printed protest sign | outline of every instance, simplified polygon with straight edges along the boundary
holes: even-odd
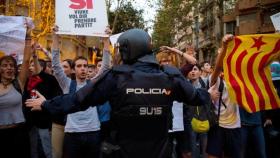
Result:
[[[106,5],[105,0],[56,0],[56,24],[59,28],[59,30],[58,34],[76,35],[93,36],[105,37],[109,36],[104,33],[105,30],[107,25],[108,25],[108,21],[106,9]]]
[[[0,16],[0,54],[4,55],[12,55],[17,58],[18,61],[21,61],[23,56],[25,41],[26,32],[26,28],[24,25],[25,21],[24,17],[16,16]]]

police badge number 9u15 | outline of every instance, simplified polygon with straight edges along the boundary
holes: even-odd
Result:
[[[30,93],[31,100],[32,99],[36,99],[38,97],[35,89],[32,89]]]

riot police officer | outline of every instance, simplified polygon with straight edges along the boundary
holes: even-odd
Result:
[[[123,33],[118,39],[119,49],[123,64],[114,67],[105,73],[97,80],[95,80],[74,94],[64,95],[51,100],[46,101],[40,94],[38,99],[33,100],[29,100],[25,103],[34,110],[46,110],[53,114],[62,114],[71,113],[85,109],[89,106],[94,106],[102,104],[109,100],[112,109],[111,118],[114,128],[117,132],[116,136],[116,140],[120,148],[120,157],[125,158],[164,158],[169,156],[168,139],[168,130],[171,126],[172,119],[171,110],[171,106],[174,100],[181,102],[185,102],[189,105],[203,105],[208,103],[210,99],[209,93],[201,89],[196,89],[183,77],[178,69],[166,66],[160,67],[156,60],[152,50],[151,39],[147,32],[139,29],[132,29]]]

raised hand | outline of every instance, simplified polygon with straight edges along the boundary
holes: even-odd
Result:
[[[53,38],[52,47],[53,50],[58,50],[59,48],[59,37],[57,33],[59,29],[60,28],[56,25],[55,24],[52,28],[52,40]]]
[[[52,28],[52,33],[57,34],[55,33],[59,31],[59,27],[56,25],[55,24]]]
[[[231,40],[233,40],[234,36],[231,34],[227,34],[223,37],[222,42],[223,47],[224,46],[228,46],[227,45]]]
[[[104,48],[103,49],[107,51],[109,51],[110,47],[110,43],[109,38],[112,34],[112,29],[111,31],[110,26],[107,26],[105,30],[105,32],[108,36],[109,37],[104,37],[103,36],[102,41],[104,45]]]

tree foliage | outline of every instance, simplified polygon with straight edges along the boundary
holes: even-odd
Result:
[[[145,27],[145,22],[143,16],[143,9],[137,10],[137,9],[133,7],[132,2],[133,4],[134,0],[107,0],[108,11],[109,23],[112,28],[113,34],[119,33],[127,30],[133,28],[139,28],[144,29]],[[115,3],[116,4],[116,8],[113,10],[110,9],[112,5],[112,3]]]
[[[187,28],[191,26],[193,22],[193,18],[188,16],[189,13],[194,9],[198,2],[198,0],[162,0],[160,4],[161,6],[156,17],[154,25],[153,40],[154,45],[157,47],[157,46],[166,45],[173,45],[175,35],[179,32],[186,33]],[[184,37],[184,35],[181,36]]]

